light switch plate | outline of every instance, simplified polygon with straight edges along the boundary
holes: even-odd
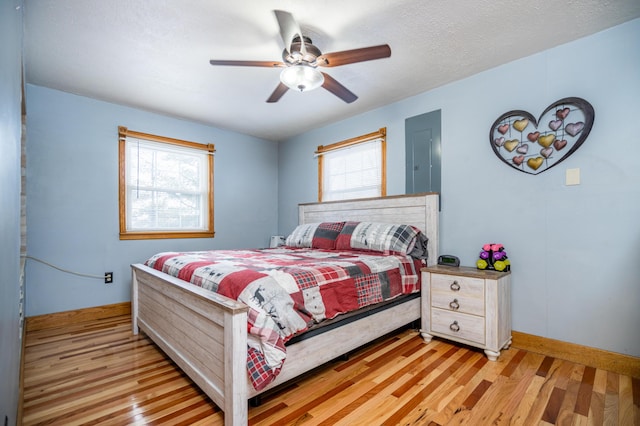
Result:
[[[580,169],[578,168],[574,168],[572,169],[567,169],[566,172],[566,178],[565,183],[567,186],[572,185],[579,185],[580,183]]]

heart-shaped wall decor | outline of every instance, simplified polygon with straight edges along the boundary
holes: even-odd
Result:
[[[508,112],[500,116],[493,124],[490,131],[490,144],[495,154],[502,162],[519,171],[534,175],[541,173],[551,168],[570,156],[581,146],[588,136],[593,125],[595,115],[592,105],[584,99],[573,97],[558,100],[544,110],[537,122],[535,117],[527,111],[517,110]]]

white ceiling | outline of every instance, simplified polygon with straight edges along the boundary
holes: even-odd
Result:
[[[191,120],[271,140],[281,140],[320,126],[361,113],[616,25],[640,16],[640,0],[235,0],[25,0],[25,70],[27,82],[89,97]],[[391,58],[322,69],[360,97],[349,105],[322,88],[304,93],[289,91],[274,105],[265,102],[279,82],[280,69],[210,66],[209,59],[224,59],[280,61],[283,47],[273,9],[287,10],[294,15],[303,31],[322,52],[326,53],[388,43],[392,50]]]

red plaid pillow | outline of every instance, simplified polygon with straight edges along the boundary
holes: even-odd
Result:
[[[321,223],[315,223],[299,225],[294,230],[287,238],[285,244],[291,247],[318,248],[319,249],[334,249],[336,245],[336,239],[340,234],[345,222],[325,222]]]
[[[325,222],[319,224],[313,236],[311,246],[312,248],[327,249],[334,249],[336,245],[336,240],[343,228],[345,222]]]
[[[351,240],[353,232],[355,228],[360,222],[350,221],[345,222],[341,232],[338,236],[336,240],[336,250],[352,250],[351,244]]]

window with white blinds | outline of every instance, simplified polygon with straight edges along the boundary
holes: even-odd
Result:
[[[386,175],[385,171],[386,153],[386,129],[383,128],[376,132],[326,146],[319,146],[317,153],[319,160],[319,201],[328,201],[360,198],[377,197],[386,195]]]
[[[209,237],[213,237],[213,145],[204,145],[130,131],[120,127],[120,239],[127,239]]]

